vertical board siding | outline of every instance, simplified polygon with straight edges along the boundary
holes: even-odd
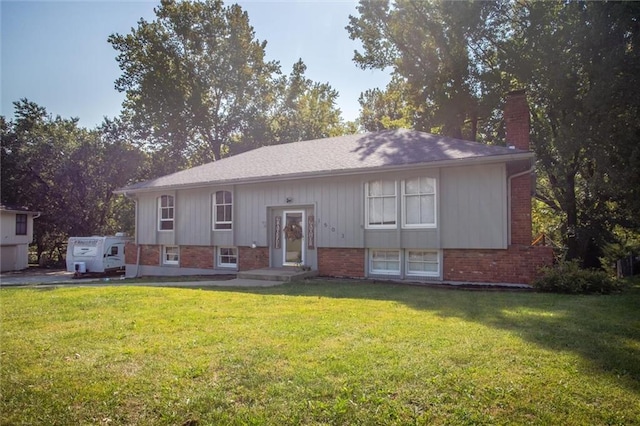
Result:
[[[318,206],[314,214],[316,222],[316,246],[333,247],[361,247],[363,242],[361,225],[363,220],[361,216],[362,207],[361,178],[326,178],[301,180],[292,182],[256,184],[238,186],[236,190],[237,207],[241,210],[237,226],[236,241],[237,245],[250,245],[255,240],[257,245],[264,246],[269,244],[267,233],[272,227],[267,221],[267,207],[281,207],[285,209],[294,209],[298,207]],[[291,204],[286,202],[287,198],[291,198]]]
[[[138,244],[152,245],[157,243],[157,197],[161,194],[157,193],[147,193],[138,195],[138,209],[137,240]]]
[[[139,216],[137,234],[139,244],[161,244],[238,246],[249,247],[254,243],[261,248],[273,245],[274,209],[304,209],[315,217],[315,246],[341,248],[507,248],[507,212],[506,173],[504,164],[485,165],[379,173],[372,174],[237,185],[232,189],[228,186],[141,194],[138,198]],[[391,179],[397,181],[418,176],[435,177],[438,183],[436,203],[437,227],[433,229],[401,229],[403,209],[399,207],[397,228],[392,230],[365,229],[365,182],[377,179]],[[221,189],[233,191],[233,231],[213,231],[212,194]],[[158,232],[157,227],[157,197],[164,193],[176,196],[176,219],[174,232]],[[401,186],[398,185],[398,204],[401,205]]]
[[[176,244],[181,245],[210,245],[211,241],[209,232],[212,228],[212,204],[211,191],[205,188],[179,191],[176,198],[175,223]]]
[[[441,171],[441,182],[440,186],[442,247],[447,248],[507,248],[506,183],[505,168],[503,164],[446,168]]]

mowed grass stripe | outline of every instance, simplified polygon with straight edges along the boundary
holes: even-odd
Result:
[[[2,336],[1,380],[3,424],[386,424],[640,424],[640,292],[637,288],[612,296],[569,296],[531,293],[445,290],[402,285],[314,280],[303,283],[263,289],[224,289],[202,290],[139,287],[61,288],[50,291],[15,289],[0,291]]]

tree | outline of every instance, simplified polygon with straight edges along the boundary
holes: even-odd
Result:
[[[289,76],[282,76],[275,79],[273,96],[268,109],[257,115],[244,133],[240,136],[239,145],[234,145],[240,150],[246,150],[261,146],[330,137],[357,131],[355,123],[344,123],[341,117],[341,112],[336,105],[339,93],[327,83],[321,83],[315,82],[305,76],[306,66],[300,58],[293,66]]]
[[[354,53],[354,61],[362,68],[392,69],[394,75],[405,82],[407,99],[415,110],[414,129],[440,133],[449,136],[476,140],[478,120],[490,114],[492,101],[499,80],[488,76],[496,73],[495,62],[495,47],[486,40],[498,37],[503,25],[501,21],[504,5],[500,2],[466,2],[397,0],[392,8],[387,0],[362,0],[357,8],[359,16],[350,16],[350,24],[346,27],[352,39],[359,39],[363,45],[363,51]]]
[[[613,231],[616,224],[639,228],[637,205],[639,182],[640,90],[640,6],[631,3],[593,2],[558,2],[550,3],[524,2],[515,5],[512,37],[503,45],[501,63],[506,74],[529,92],[532,106],[532,143],[538,159],[538,170],[545,184],[539,186],[538,198],[562,217],[564,238],[569,259],[599,255],[599,249],[614,238]]]
[[[146,131],[154,143],[171,155],[186,159],[182,167],[218,159],[236,135],[242,132],[253,117],[268,107],[271,75],[279,71],[278,63],[264,60],[266,42],[257,41],[246,13],[237,4],[225,8],[221,0],[208,0],[201,2],[162,0],[160,6],[154,10],[158,18],[153,22],[139,21],[138,26],[128,35],[112,34],[108,40],[119,53],[117,59],[123,74],[116,82],[116,89],[126,93],[125,110],[129,112],[135,126]]]
[[[389,83],[384,91],[377,88],[367,90],[360,95],[359,102],[361,108],[359,119],[362,127],[367,131],[378,131],[386,129],[409,128],[414,128],[417,119],[415,109],[408,99],[406,83],[402,78],[395,76]]]
[[[361,67],[392,68],[394,75],[406,81],[407,101],[418,113],[413,128],[472,139],[477,133],[484,142],[503,141],[503,128],[498,112],[502,110],[501,97],[510,90],[527,88],[532,109],[532,146],[537,155],[539,180],[537,198],[547,206],[542,218],[554,211],[560,221],[568,258],[596,257],[600,248],[615,237],[613,230],[616,225],[639,230],[640,152],[638,141],[640,137],[640,4],[632,2],[447,2],[398,0],[391,8],[388,2],[361,0],[358,9],[360,16],[350,18],[350,37],[363,41],[363,52],[355,52],[354,61]]]
[[[3,203],[24,206],[43,213],[34,223],[34,237],[39,255],[45,251],[59,251],[69,236],[83,236],[99,234],[112,234],[123,229],[119,218],[131,215],[123,212],[131,208],[113,195],[113,191],[137,179],[137,170],[142,161],[142,154],[126,140],[109,138],[103,130],[89,130],[78,127],[78,119],[51,118],[45,108],[23,98],[18,102],[14,102],[16,119],[9,123],[2,117],[1,154],[2,168],[1,195]]]

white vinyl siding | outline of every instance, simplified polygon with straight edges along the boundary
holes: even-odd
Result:
[[[410,250],[406,250],[405,252],[406,272],[406,276],[440,277],[440,259],[439,252],[434,250],[430,251]]]
[[[371,274],[388,275],[400,275],[400,250],[380,250],[374,249],[369,251],[369,271]]]
[[[213,229],[218,230],[228,230],[232,229],[233,198],[231,191],[217,191],[213,197],[214,225]]]
[[[408,228],[427,228],[436,226],[436,179],[425,177],[420,177],[416,178],[404,180],[402,185],[403,189],[403,227]]]
[[[370,181],[366,185],[366,214],[367,220],[366,222],[367,228],[397,228],[397,207],[396,182],[389,180]]]
[[[179,246],[164,246],[163,249],[162,256],[163,264],[168,265],[179,265]]]
[[[169,231],[174,229],[175,205],[175,201],[173,196],[169,195],[163,195],[158,198],[158,231]]]
[[[217,251],[217,267],[230,267],[234,268],[237,267],[237,261],[238,255],[237,248],[233,247],[219,247]]]

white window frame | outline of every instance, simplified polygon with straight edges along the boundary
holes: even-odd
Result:
[[[400,276],[401,272],[402,263],[401,258],[401,250],[397,249],[369,249],[369,274],[374,275],[387,275]],[[382,252],[393,253],[393,252],[397,253],[397,258],[393,259],[384,259],[387,261],[397,261],[398,266],[398,270],[384,269],[378,269],[374,268],[374,254],[377,252]]]
[[[213,221],[213,230],[233,230],[233,203],[234,195],[231,190],[219,190],[212,194]],[[225,207],[230,205],[231,211],[231,216],[230,220],[218,220],[218,207]],[[231,203],[224,203],[224,193],[229,193],[231,197]],[[222,193],[223,199],[221,204],[217,203],[217,193]]]
[[[441,271],[442,259],[440,250],[418,249],[407,249],[404,251],[405,263],[405,275],[409,277],[440,277]],[[411,252],[427,253],[436,254],[436,259],[435,264],[437,265],[437,269],[435,272],[431,271],[411,271],[409,266],[410,262],[410,256]],[[434,264],[434,262],[428,261],[423,261],[420,263],[429,264]]]
[[[175,196],[166,194],[160,196],[157,198],[158,212],[158,231],[169,232],[174,231],[175,227]],[[162,201],[164,197],[171,200],[171,205],[163,206]],[[165,210],[170,213],[170,218],[163,219],[163,211]],[[163,223],[171,223],[171,229],[163,229],[162,226]]]
[[[401,185],[402,187],[402,228],[412,229],[419,228],[437,228],[437,179],[432,177],[424,176],[403,180]],[[425,196],[433,197],[433,223],[415,223],[407,224],[407,218],[408,211],[407,206],[407,198],[412,197],[422,197]],[[416,194],[406,194],[406,185],[408,181],[418,179],[428,179],[433,181],[433,192],[431,193],[426,192],[424,193],[419,192]]]
[[[398,194],[397,181],[393,180],[381,179],[368,182],[365,183],[365,229],[397,229],[398,225]],[[386,199],[393,198],[394,214],[394,224],[372,224],[370,216],[370,200],[375,199]],[[378,196],[376,195],[372,196],[369,192],[370,184],[375,182],[392,182],[394,189],[394,195],[382,195]],[[383,217],[384,215],[384,201],[383,203]]]
[[[217,247],[216,252],[216,266],[223,268],[238,268],[238,251],[237,247],[228,247],[222,246],[224,247]],[[224,257],[235,257],[236,263],[230,263],[226,262],[226,263],[222,261],[223,256],[222,251],[224,250],[232,250],[236,253],[233,255],[224,255]]]
[[[162,261],[163,265],[179,265],[180,257],[180,250],[179,246],[163,246],[162,253]],[[168,256],[168,249],[175,249],[177,253],[176,253],[175,257],[177,257],[177,259],[169,259]]]

